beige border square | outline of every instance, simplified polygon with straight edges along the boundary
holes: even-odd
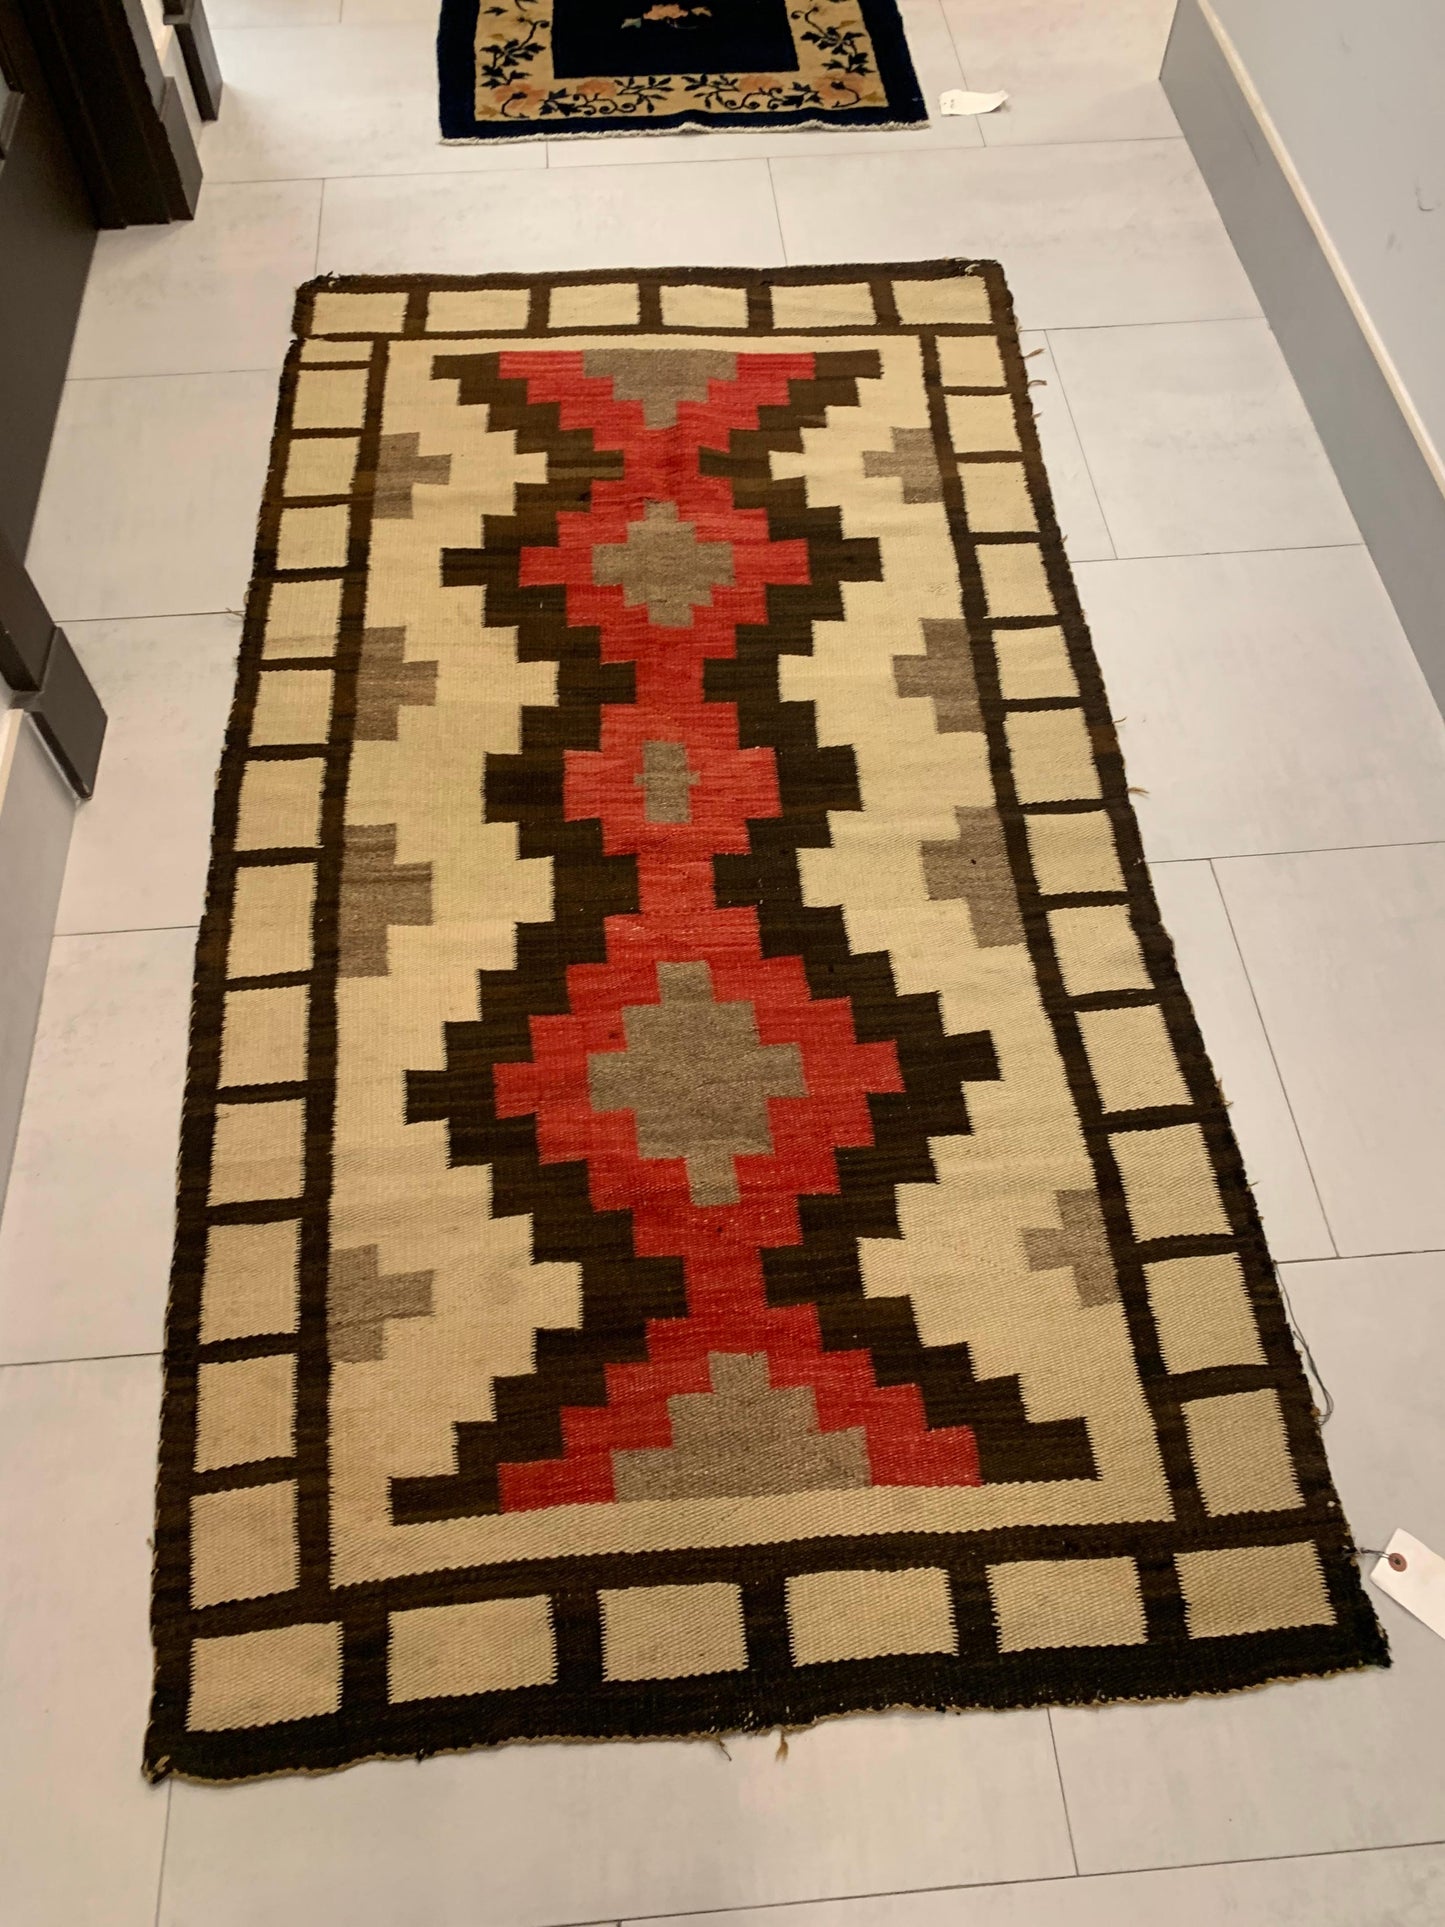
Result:
[[[1002,697],[1007,703],[1047,698],[1078,699],[1079,691],[1062,630],[1046,627],[995,632],[994,641]],[[1096,888],[1102,886],[1074,883],[1073,889]],[[1061,822],[1069,820],[1062,817],[1051,820]]]
[[[289,1480],[198,1494],[192,1499],[191,1595],[195,1607],[290,1592],[299,1580],[296,1485]]]
[[[1042,895],[1120,892],[1125,888],[1111,821],[1104,809],[1090,811],[1032,815],[1026,820],[1034,873]],[[1140,982],[1141,961],[1138,946],[1124,911],[1125,924],[1128,929],[1133,982]],[[1014,632],[1014,636],[1055,633],[1050,631]]]
[[[296,1357],[289,1352],[244,1359],[201,1363],[198,1374],[196,1470],[206,1471],[293,1456],[295,1445]]]
[[[212,1204],[299,1198],[303,1189],[305,1103],[297,1099],[271,1102],[217,1104],[209,1198]]]
[[[296,1329],[299,1309],[299,1221],[289,1219],[255,1224],[213,1225],[209,1230],[201,1306],[200,1341],[206,1344],[237,1338],[289,1333]]]
[[[369,375],[367,366],[354,369],[308,370],[297,374],[292,425],[294,429],[360,429],[364,418]]]
[[[806,1573],[787,1579],[786,1591],[791,1649],[797,1665],[913,1654],[957,1652],[957,1635],[947,1574],[936,1567],[897,1570],[857,1569]]]
[[[276,567],[283,570],[343,569],[347,564],[350,538],[350,507],[348,503],[285,508],[279,519],[277,535]]]
[[[1189,1632],[1195,1638],[1220,1637],[1335,1623],[1316,1545],[1310,1541],[1276,1546],[1254,1546],[1176,1554]]]
[[[288,454],[283,491],[287,497],[326,496],[349,494],[353,486],[360,441],[349,437],[321,436],[293,439]]]
[[[620,278],[615,282],[555,286],[550,293],[547,326],[554,331],[613,326],[635,326],[640,316],[640,296],[637,282]]]
[[[556,1676],[555,1642],[549,1598],[543,1595],[518,1598],[502,1598],[394,1612],[389,1617],[388,1670],[389,1696],[395,1702],[509,1690],[550,1683]]]
[[[982,275],[961,273],[947,278],[913,280],[900,275],[893,279],[895,304],[901,321],[910,325],[988,324],[992,319],[988,286]]]
[[[980,533],[1008,533],[1034,531],[1038,525],[1024,469],[1018,461],[967,463],[960,468],[964,492],[966,516],[971,529]],[[1072,694],[1072,689],[1046,692]],[[1008,636],[1032,632],[1001,632]]]
[[[243,772],[238,812],[236,848],[240,850],[315,848],[319,846],[325,761],[317,758],[252,759]]]
[[[1136,1645],[1146,1643],[1147,1631],[1138,1570],[1132,1557],[1017,1561],[988,1566],[987,1573],[1001,1648],[1005,1652],[1062,1647]]]
[[[1228,1233],[1230,1227],[1202,1131],[1192,1123],[1154,1129],[1112,1133],[1110,1143],[1118,1164],[1135,1237],[1142,1242],[1162,1238]]]
[[[1266,1360],[1240,1262],[1236,1254],[1228,1253],[1166,1260],[1146,1266],[1146,1281],[1165,1367],[1172,1374],[1232,1365],[1263,1365]]]
[[[269,657],[333,656],[339,631],[342,582],[338,579],[300,582],[274,582],[271,587],[267,611],[264,653]]]
[[[228,976],[235,977],[288,974],[310,969],[312,960],[312,926],[316,874],[314,862],[244,866],[236,874],[228,959]]]
[[[1022,805],[1095,799],[1100,793],[1099,778],[1086,721],[1080,708],[1012,712],[1006,717],[1005,728],[1019,801]],[[995,552],[1013,554],[1012,548]]]
[[[339,1623],[288,1625],[249,1633],[196,1640],[191,1649],[191,1686],[187,1726],[194,1732],[274,1725],[279,1722],[335,1713],[341,1703],[342,1627]]]
[[[481,333],[519,331],[527,326],[530,307],[530,289],[522,288],[436,290],[429,297],[426,326],[430,332],[474,331]]]
[[[1012,395],[1005,393],[997,395],[947,395],[946,410],[953,450],[960,456],[1018,450],[1019,432]],[[966,489],[973,472],[973,465],[965,462],[960,466]],[[970,526],[982,526],[974,522],[970,512]]]
[[[937,342],[941,382],[947,386],[987,388],[1006,386],[1006,376],[997,339],[990,335],[940,337]]]
[[[855,283],[822,282],[814,284],[776,284],[772,289],[773,327],[780,332],[840,326],[874,327],[877,318],[870,286],[862,281]]]
[[[748,294],[746,288],[690,283],[661,288],[661,308],[664,327],[745,329],[748,321]]]
[[[228,992],[224,1005],[220,1070],[220,1085],[228,1087],[296,1082],[304,1079],[307,1071],[309,994],[305,985],[287,985]]]
[[[1293,1509],[1303,1504],[1277,1394],[1272,1388],[1260,1389],[1186,1401],[1182,1408],[1191,1454],[1206,1508],[1212,1516]]]
[[[1127,905],[1084,905],[1050,912],[1049,921],[1064,984],[1070,996],[1079,997],[1107,992],[1151,988],[1151,982]],[[1063,817],[1033,820],[1039,823],[1077,820]]]
[[[330,732],[334,677],[330,667],[291,669],[266,669],[259,677],[249,737],[255,747],[291,747],[327,744]],[[347,511],[339,508],[295,511],[289,513],[323,516],[334,515],[345,516]]]
[[[605,1678],[612,1680],[665,1679],[743,1670],[748,1666],[741,1589],[728,1582],[615,1589],[600,1593]]]
[[[1188,1104],[1190,1099],[1163,1015],[1158,1005],[1148,1004],[1080,1011],[1077,1019],[1104,1111],[1117,1113]]]
[[[408,297],[404,291],[353,292],[337,291],[318,291],[314,298],[310,331],[311,335],[358,333],[398,333],[404,325]]]

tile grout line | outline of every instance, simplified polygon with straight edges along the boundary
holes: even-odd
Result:
[[[1209,859],[1210,873],[1264,1038],[1269,1055],[1313,1189],[1330,1244],[1336,1257],[1340,1256],[1338,1243],[1303,1136],[1244,953],[1215,864],[1215,859]]]
[[[1346,543],[1310,544],[1212,551],[1180,551],[1077,559],[1070,563],[1075,572],[1098,566],[1176,560],[1222,559],[1237,556],[1263,556],[1367,550],[1363,541]],[[1427,837],[1361,845],[1344,844],[1264,851],[1197,852],[1183,857],[1148,857],[1150,863],[1216,860],[1247,860],[1255,857],[1323,853],[1336,849],[1421,847],[1445,841],[1445,837]],[[66,628],[95,624],[171,621],[223,615],[241,620],[241,610],[223,606],[207,609],[143,611],[78,615],[59,613],[53,618]],[[140,380],[166,377],[116,375],[74,378],[78,380]],[[279,368],[224,371],[202,370],[193,373],[234,372],[278,372]],[[1023,327],[1022,333],[1050,335],[1062,331]]]
[[[313,255],[313,277],[319,275],[323,224],[326,199],[327,179],[322,177],[319,184],[315,245]]]
[[[1236,556],[1284,555],[1366,549],[1364,542],[1329,544],[1310,544],[1256,549],[1208,551],[1176,551],[1137,556],[1121,555],[1073,560],[1075,572],[1097,566],[1173,560],[1221,559]],[[69,630],[83,625],[173,621],[219,616],[241,620],[241,610],[222,606],[205,609],[146,611],[78,615],[59,613],[54,619]],[[1182,857],[1148,857],[1149,863],[1219,860],[1246,860],[1259,856],[1323,853],[1336,849],[1419,847],[1445,841],[1445,837],[1427,837],[1361,845],[1342,844],[1267,851],[1198,852]],[[74,378],[78,380],[139,380],[159,377],[118,375]],[[1047,335],[1062,331],[1023,327],[1022,333]],[[229,371],[200,370],[194,373],[231,372],[273,372],[272,368]]]
[[[317,179],[327,182],[452,181],[501,173],[525,174],[548,171],[547,159],[537,168],[510,166],[401,170],[389,172],[211,178],[218,187],[277,185]],[[653,168],[672,166],[726,167],[775,160],[811,162],[878,157],[880,148],[860,146],[856,151],[830,149],[826,154],[793,153],[772,156],[729,153],[716,159],[680,157],[666,161],[626,160],[613,163],[568,163],[561,173],[574,167]],[[1001,145],[930,147],[927,154],[966,158],[973,155],[1039,151],[1049,148],[1085,148],[1093,150],[1113,146],[1186,146],[1182,135],[1062,142],[1017,142]],[[889,153],[911,152],[906,133],[898,146],[887,143]],[[1262,311],[1247,315],[1208,318],[1232,320],[1264,320]],[[1166,321],[1092,325],[1147,326],[1176,325]],[[671,136],[663,132],[653,138],[666,139]],[[546,136],[536,144],[546,146]]]
[[[911,1899],[938,1894],[978,1893],[1028,1887],[1126,1879],[1135,1876],[1340,1859],[1345,1857],[1395,1854],[1445,1846],[1445,1838],[1437,1837],[1374,1846],[1345,1847],[1292,1854],[1266,1854],[1241,1858],[1175,1862],[1147,1866],[1111,1868],[1076,1874],[1048,1874],[933,1886],[818,1896],[784,1901],[755,1902],[736,1907],[698,1909],[624,1916],[618,1927],[647,1927],[647,1923],[687,1919],[712,1919],[720,1921],[773,1911],[780,1913],[791,1908],[828,1906],[838,1908],[865,1900]],[[557,1923],[557,1927],[601,1927],[596,1921],[581,1920]]]
[[[961,84],[965,91],[969,90],[969,83],[963,55],[946,6],[939,0],[939,10],[942,16],[949,43],[952,48],[959,71]],[[986,134],[979,123],[980,145],[986,148],[988,144]]]
[[[766,157],[764,163],[766,167],[777,232],[779,249],[785,266],[792,265],[788,251],[771,157]]]
[[[862,158],[915,151],[914,143],[925,124],[917,123],[917,132],[883,128],[865,135],[824,128],[799,130],[796,151],[771,157],[788,161]],[[356,182],[413,179],[450,180],[503,173],[524,174],[546,171],[552,164],[549,157],[537,168],[503,162],[396,172],[326,173],[206,177],[211,188],[283,185],[312,180]],[[984,137],[976,144],[923,146],[926,155],[953,154],[961,155],[1031,153],[1053,148],[1101,148],[1183,144],[1183,136],[1152,135],[1110,136],[1097,139],[991,142]],[[666,161],[630,160],[610,163],[598,157],[560,163],[557,172],[618,166],[721,165],[768,156],[731,153],[715,156],[699,153],[690,161],[681,154]],[[859,147],[835,148],[815,153],[804,150],[802,141],[858,139]],[[717,138],[770,139],[781,137],[783,130],[724,130]],[[600,149],[607,137],[591,136],[571,144],[579,151]],[[645,138],[661,141],[684,139],[677,130],[658,130]],[[556,137],[542,137],[521,146],[547,147],[566,144]],[[500,141],[494,151],[485,143],[474,143],[471,152],[504,151]],[[860,145],[866,139],[875,144]]]
[[[1061,1800],[1074,1876],[1079,1876],[1079,1864],[1066,1788],[1059,1755],[1052,1707],[1047,1707],[1046,1713],[1053,1757]]]
[[[1278,1267],[1313,1264],[1342,1264],[1354,1262],[1366,1262],[1396,1257],[1411,1256],[1445,1256],[1445,1247],[1419,1247],[1399,1248],[1370,1252],[1339,1251],[1333,1256],[1317,1258],[1302,1257],[1275,1261]]]
[[[151,370],[83,375],[67,375],[66,382],[67,387],[103,382],[173,379],[188,379],[256,373],[265,374],[279,380],[284,368],[284,351],[282,357],[274,361],[241,367]]]
[[[1361,845],[1349,844],[1333,844],[1321,846],[1293,847],[1264,851],[1230,851],[1213,853],[1203,852],[1174,857],[1145,857],[1149,867],[1200,862],[1218,863],[1248,862],[1317,854],[1324,855],[1353,853],[1361,851],[1445,847],[1445,837],[1426,837],[1418,839],[1396,840]]]
[[[157,934],[199,930],[199,919],[175,925],[107,927],[79,930],[55,930],[52,934],[52,942],[70,938],[138,934]]]
[[[1270,545],[1257,548],[1233,548],[1222,550],[1183,550],[1160,552],[1117,553],[1113,559],[1122,562],[1147,562],[1171,560],[1187,561],[1201,559],[1331,552],[1368,549],[1363,540],[1345,542],[1300,543],[1282,546]],[[1021,332],[1069,332],[1065,330],[1024,330]],[[1085,560],[1076,565],[1080,567],[1092,566],[1091,561]],[[1098,558],[1105,562],[1111,558]]]
[[[160,1927],[161,1913],[173,1796],[174,1780],[166,1779],[166,1803],[160,1855],[157,1872],[156,1903],[152,1927]]]
[[[177,611],[144,612],[116,615],[60,615],[53,617],[57,624],[69,630],[88,625],[170,621],[226,616],[238,622],[244,620],[239,608],[223,607]]]
[[[1118,545],[1103,502],[1082,435],[1069,399],[1063,373],[1054,351],[1051,331],[1041,330],[1050,366],[1054,368],[1063,407],[1076,441],[1094,499],[1108,540],[1111,553],[1109,557],[1090,559],[1107,561],[1119,559]]]
[[[163,1350],[158,1350],[70,1356],[57,1358],[20,1359],[0,1361],[0,1373],[15,1370],[39,1369],[43,1367],[95,1362],[104,1363],[143,1359],[163,1359]]]

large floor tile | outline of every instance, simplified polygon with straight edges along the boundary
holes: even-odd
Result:
[[[1166,137],[1178,133],[1177,122],[1157,80],[1175,0],[943,0],[969,87],[981,91],[1008,90],[1009,103],[980,123],[988,145]]]
[[[1026,332],[1020,337],[1030,379],[1030,398],[1035,414],[1048,478],[1067,553],[1073,562],[1113,557],[1112,543],[1057,373],[1046,333]]]
[[[784,258],[765,160],[649,168],[644,176],[628,168],[567,168],[516,177],[503,194],[481,193],[471,181],[375,178],[328,182],[323,210],[320,262],[324,272],[429,272],[462,273],[682,265],[693,263],[780,265]]]
[[[56,620],[210,612],[241,607],[249,579],[257,516],[276,405],[277,377],[270,371],[87,380],[68,384],[63,398],[28,557],[29,570]]]
[[[542,144],[518,141],[444,146],[440,136],[434,29],[419,22],[390,25],[259,26],[215,33],[227,89],[221,115],[207,130],[201,144],[202,163],[211,182],[393,174],[544,170],[547,158]]]
[[[133,930],[197,924],[203,907],[215,776],[234,684],[240,622],[225,614],[75,624],[69,636],[108,714],[108,728],[96,794],[78,813],[56,926],[61,933]]]
[[[195,932],[179,930],[55,939],[0,1236],[0,1361],[60,1359],[156,1351],[162,1340],[174,1210],[175,1167]]]
[[[176,1786],[159,1927],[301,1927],[312,1921],[345,1921],[348,1927],[518,1927],[771,1903],[860,1891],[1061,1874],[1072,1865],[1044,1714],[857,1717],[794,1738],[783,1760],[772,1736],[728,1741],[728,1754],[708,1743],[530,1746],[431,1759],[421,1766],[375,1763],[322,1779],[295,1778],[230,1789]]]
[[[1265,320],[1198,320],[1177,325],[1083,328],[1055,333],[1051,341],[1066,392],[1119,556],[1156,556],[1352,543],[1360,540],[1355,523],[1282,355]]]
[[[1228,920],[1212,867],[1203,861],[1154,865],[1152,877],[1165,925],[1174,943],[1179,967],[1212,1062],[1231,1108],[1230,1114],[1273,1255],[1278,1261],[1335,1255],[1315,1186]]]
[[[70,378],[181,373],[279,367],[288,344],[295,288],[313,274],[322,187],[316,180],[206,186],[193,222],[106,232],[99,237],[69,367]]]
[[[1392,1643],[1393,1667],[1176,1705],[1055,1712],[1053,1722],[1080,1869],[1086,1872],[1440,1841],[1442,1833],[1441,1787],[1445,1785],[1445,1673],[1439,1637],[1378,1593],[1371,1593]],[[1377,1546],[1396,1522],[1445,1545],[1445,1508],[1437,1472],[1445,1453],[1445,1411],[1438,1394],[1438,1362],[1445,1339],[1445,1257],[1291,1266],[1286,1277],[1296,1315],[1336,1404],[1324,1438],[1347,1515],[1361,1544]]]
[[[1225,900],[1337,1246],[1344,1255],[1445,1247],[1445,1002],[1441,995],[1441,959],[1445,952],[1445,843],[1234,860],[1216,865]]]
[[[553,169],[566,166],[838,154],[847,153],[876,155],[891,147],[909,155],[942,149],[977,148],[983,145],[980,121],[973,117],[940,115],[938,102],[943,91],[964,86],[963,75],[940,0],[898,0],[910,53],[930,118],[927,124],[848,131],[758,126],[755,130],[684,133],[635,138],[626,133],[612,138],[558,139],[550,144],[549,164]],[[396,5],[399,0],[360,0],[365,5]]]
[[[1369,555],[1363,546],[1104,562],[1081,569],[1077,578],[1122,736],[1147,851],[1153,858],[1180,859],[1412,841],[1445,836],[1445,726]]]
[[[1333,1927],[1433,1927],[1445,1912],[1445,1847],[1424,1847],[1012,1884],[1007,1886],[892,1895],[799,1906],[782,1915],[768,1909],[715,1915],[708,1927],[1133,1927],[1168,1921],[1171,1927]],[[650,1927],[684,1927],[685,1915]]]
[[[895,150],[771,162],[789,262],[820,263],[957,256],[998,258],[1006,268],[1024,328],[1064,328],[1256,315],[1259,307],[1201,177],[1182,140],[909,153]]]
[[[143,1781],[139,1767],[151,1672],[147,1616],[154,1457],[160,1386],[155,1360],[115,1360],[96,1363],[0,1369],[0,1727],[0,1912],[9,1927],[152,1927],[169,1795]]]

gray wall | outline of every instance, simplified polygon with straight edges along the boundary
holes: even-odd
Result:
[[[1436,448],[1445,451],[1445,0],[1213,0],[1216,14],[1240,56]]]

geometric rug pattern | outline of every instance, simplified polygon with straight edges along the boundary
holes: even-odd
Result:
[[[441,128],[444,141],[467,142],[707,130],[815,127],[858,129],[926,123],[928,117],[911,60],[896,0],[708,0],[504,0],[483,7],[478,0],[443,0],[438,35]]]
[[[285,374],[218,798],[185,1099],[156,1552],[157,1683],[146,1770],[222,1780],[524,1738],[720,1734],[891,1706],[954,1709],[1181,1696],[1384,1662],[1238,1152],[1153,900],[1114,730],[1049,500],[1011,305],[994,264],[321,281],[302,291]]]

